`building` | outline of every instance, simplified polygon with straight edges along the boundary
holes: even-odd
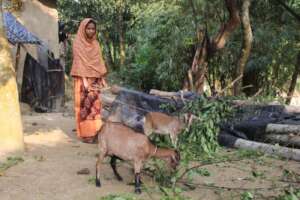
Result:
[[[16,72],[17,83],[20,96],[20,100],[31,105],[35,110],[43,112],[57,110],[60,108],[63,102],[64,88],[64,72],[59,63],[59,49],[58,26],[58,13],[56,4],[56,0],[19,0],[20,3],[18,9],[12,11],[7,9],[4,14],[4,22],[7,34],[7,37],[11,45],[12,54]],[[12,7],[13,1],[6,1],[4,5],[8,8]]]

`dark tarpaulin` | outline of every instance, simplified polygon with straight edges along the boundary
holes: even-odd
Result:
[[[160,112],[172,115],[171,114],[182,109],[184,106],[182,99],[169,99],[156,96],[145,93],[127,89],[122,89],[119,93],[112,105],[112,109],[111,111],[109,121],[120,122],[133,129],[140,132],[143,132],[143,120],[142,120],[146,113],[151,112]],[[186,100],[192,100],[198,97],[195,93],[185,93],[184,98]]]
[[[41,41],[35,35],[30,32],[20,23],[17,20],[10,12],[4,12],[3,15],[4,20],[4,24],[6,32],[7,39],[13,44],[19,43],[23,43],[40,44]]]

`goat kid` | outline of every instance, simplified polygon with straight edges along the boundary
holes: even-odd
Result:
[[[154,133],[165,135],[170,135],[171,140],[174,146],[175,145],[176,147],[178,135],[185,127],[186,123],[178,117],[170,116],[166,114],[159,112],[148,112],[143,119],[144,123],[144,134],[148,136]]]
[[[145,161],[152,157],[155,157],[164,160],[168,163],[171,168],[175,169],[179,163],[180,159],[180,155],[178,151],[171,149],[163,148],[159,148],[151,143],[147,136],[143,134],[136,132],[130,128],[119,123],[115,123],[107,121],[102,128],[98,135],[99,147],[100,153],[96,165],[96,186],[101,187],[100,176],[101,164],[103,160],[106,156],[111,156],[111,160],[110,164],[116,177],[119,181],[122,181],[122,178],[119,174],[116,168],[116,159],[120,159],[129,161],[133,161],[134,166],[135,182],[135,193],[141,193],[141,187],[140,189],[141,179],[141,175],[140,177],[141,170]]]

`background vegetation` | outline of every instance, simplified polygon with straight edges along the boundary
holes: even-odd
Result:
[[[74,34],[78,26],[79,21],[85,17],[92,17],[98,21],[99,37],[111,75],[122,80],[124,84],[147,91],[152,88],[167,90],[182,90],[187,71],[192,65],[197,46],[202,43],[197,36],[198,30],[205,31],[211,40],[229,19],[229,13],[224,0],[209,1],[203,0],[155,0],[147,1],[119,0],[115,1],[107,0],[89,0],[85,1],[59,0],[60,17],[67,25],[67,31]],[[246,95],[251,96],[258,92],[262,95],[274,97],[288,92],[297,61],[300,47],[299,17],[300,9],[300,0],[287,0],[282,2],[297,15],[295,16],[277,0],[263,0],[261,1],[252,1],[249,11],[250,21],[253,34],[252,48],[244,70],[243,87],[247,86],[247,89],[243,90]],[[242,49],[244,37],[243,32],[243,26],[238,25],[231,34],[224,47],[213,55],[208,61],[208,70],[206,74],[207,83],[215,90],[220,91],[235,79],[235,73]],[[237,1],[237,7],[241,13],[242,1]],[[227,89],[226,94],[230,95],[231,91]]]

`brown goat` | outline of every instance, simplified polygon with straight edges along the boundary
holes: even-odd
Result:
[[[101,187],[100,178],[100,167],[103,160],[106,156],[111,156],[111,161],[110,163],[114,173],[118,180],[122,181],[122,178],[117,171],[116,166],[116,159],[118,158],[123,160],[132,161],[134,165],[135,181],[135,193],[141,193],[140,184],[141,184],[140,177],[140,173],[144,163],[148,158],[154,157],[159,158],[164,160],[174,169],[179,164],[180,158],[179,152],[176,151],[176,150],[164,148],[159,148],[151,143],[147,136],[141,133],[136,132],[130,128],[120,123],[106,122],[101,130],[98,135],[99,146],[100,152],[96,165],[96,186]]]
[[[166,114],[158,112],[150,112],[145,115],[144,119],[144,131],[145,135],[149,136],[150,134],[155,133],[165,135],[170,135],[171,140],[174,145],[176,145],[177,141],[178,134],[180,133],[185,126],[185,123],[178,117],[170,116]]]

